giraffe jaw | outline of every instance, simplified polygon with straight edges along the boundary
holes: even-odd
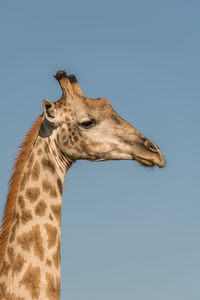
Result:
[[[138,156],[134,158],[136,159],[135,160],[141,164],[143,166],[148,167],[152,167],[156,165],[161,168],[165,166],[165,162],[162,156],[159,161],[152,161],[154,160],[143,158]]]

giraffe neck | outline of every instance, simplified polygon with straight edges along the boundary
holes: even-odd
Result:
[[[71,162],[62,155],[56,147],[55,132],[48,137],[38,136],[32,148],[29,158],[25,164],[19,188],[7,244],[0,272],[0,299],[7,299],[30,300],[34,299],[47,300],[56,300],[60,299],[60,245],[61,223],[61,213],[62,191],[64,179],[68,168]]]

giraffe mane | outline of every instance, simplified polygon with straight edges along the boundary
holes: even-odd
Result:
[[[17,154],[11,177],[9,181],[9,186],[7,198],[5,206],[4,213],[1,226],[0,241],[0,265],[2,263],[7,244],[12,223],[12,220],[19,189],[24,168],[25,164],[29,158],[32,147],[36,139],[40,129],[43,116],[40,115],[27,133],[20,147],[19,153]]]

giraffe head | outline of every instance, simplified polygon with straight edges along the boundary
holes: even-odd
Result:
[[[162,154],[157,145],[150,141],[129,123],[121,118],[112,108],[108,100],[104,98],[90,99],[84,96],[80,88],[74,75],[68,75],[63,71],[58,71],[55,77],[59,82],[62,89],[62,96],[58,101],[54,102],[45,99],[43,104],[44,118],[41,133],[44,137],[53,135],[58,150],[65,156],[73,161],[80,159],[84,159],[93,161],[114,160],[137,160],[141,165],[150,167],[156,165],[162,168],[165,164]]]

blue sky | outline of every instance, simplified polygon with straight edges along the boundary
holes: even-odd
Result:
[[[1,0],[0,5],[0,57],[1,107],[0,130],[1,139],[0,200],[1,215],[6,197],[8,180],[11,173],[12,161],[25,133],[42,110],[42,102],[44,98],[55,100],[59,98],[61,91],[53,75],[61,68],[76,75],[85,95],[92,98],[105,97],[110,100],[115,110],[146,136],[159,145],[168,163],[164,169],[146,169],[131,161],[95,163],[85,161],[77,162],[68,173],[65,181],[62,214],[62,286],[61,299],[81,300],[119,300],[123,299],[152,300],[200,300],[200,199],[199,170],[200,90],[199,86],[200,68],[200,2],[196,0],[182,1],[175,0],[101,1],[46,1],[9,1]]]

